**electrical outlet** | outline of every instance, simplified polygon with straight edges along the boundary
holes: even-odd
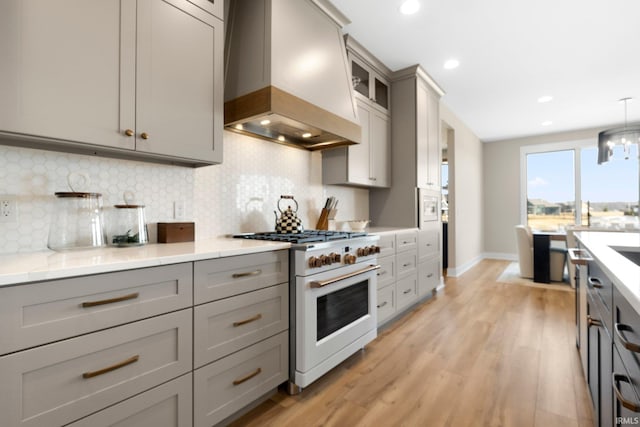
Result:
[[[0,223],[17,223],[17,204],[15,196],[5,195],[0,195]]]
[[[186,214],[185,200],[177,200],[179,201],[174,201],[174,219],[184,219]]]

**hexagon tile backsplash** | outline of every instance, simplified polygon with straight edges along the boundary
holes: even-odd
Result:
[[[323,186],[321,182],[322,153],[304,151],[232,133],[224,132],[224,164],[194,169],[176,166],[45,151],[0,145],[0,195],[11,195],[16,197],[18,208],[18,219],[16,223],[0,223],[0,254],[45,250],[57,191],[70,191],[67,181],[69,173],[82,173],[88,176],[89,182],[74,190],[102,193],[105,208],[121,202],[124,191],[133,191],[136,202],[145,205],[151,240],[155,241],[155,222],[173,220],[174,201],[184,203],[186,220],[196,221],[196,240],[236,233],[274,230],[274,211],[281,195],[293,195],[299,204],[299,214],[306,228],[313,228],[327,196],[336,196],[340,201],[337,219],[368,218],[368,190],[336,186]]]

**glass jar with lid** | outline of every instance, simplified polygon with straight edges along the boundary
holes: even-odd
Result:
[[[76,192],[58,192],[54,193],[56,197],[52,221],[50,227],[47,246],[53,250],[82,249],[101,247],[106,246],[106,239],[104,231],[104,222],[102,206],[102,197],[100,193]]]
[[[120,204],[113,206],[110,217],[108,232],[109,244],[120,247],[127,246],[138,246],[148,243],[148,235],[144,205],[130,204]]]

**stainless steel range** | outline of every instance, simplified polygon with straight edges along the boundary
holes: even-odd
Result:
[[[298,234],[259,233],[234,236],[251,239],[286,241],[293,243],[290,253],[290,364],[289,394],[297,393],[377,337],[376,299],[377,291],[377,255],[380,249],[376,244],[379,237],[363,233],[309,230]]]

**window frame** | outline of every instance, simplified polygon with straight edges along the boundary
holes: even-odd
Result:
[[[575,201],[574,224],[578,224],[582,216],[581,189],[581,150],[584,148],[592,148],[597,147],[597,140],[590,138],[588,139],[583,139],[559,142],[530,145],[524,145],[520,147],[520,224],[528,224],[527,203],[528,190],[527,169],[527,155],[545,153],[559,151],[573,151],[574,159],[574,187]]]

